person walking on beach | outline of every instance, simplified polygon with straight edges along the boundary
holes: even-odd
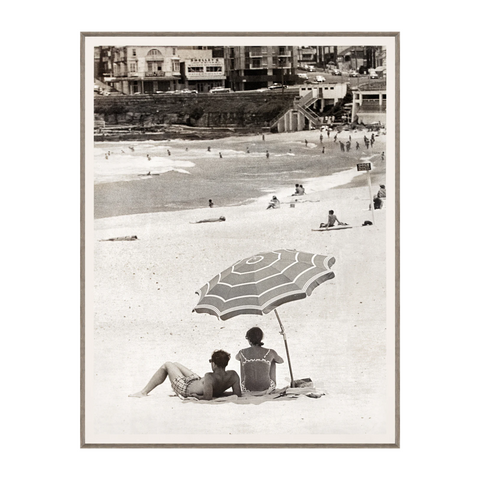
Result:
[[[266,150],[266,157],[268,160],[270,155],[268,150]]]
[[[357,151],[360,147],[358,140],[356,143],[356,149]]]
[[[253,327],[246,332],[246,338],[250,346],[239,351],[235,358],[240,361],[241,379],[241,392],[259,395],[263,395],[271,393],[276,387],[276,364],[280,364],[284,363],[283,358],[279,356],[275,350],[269,349],[263,347],[263,331],[257,327]]]
[[[330,130],[327,129],[327,136],[329,139],[330,135]]]
[[[214,207],[214,203],[213,203],[212,199],[209,199],[209,207],[212,208]]]
[[[207,151],[210,152],[211,151],[211,147],[209,146],[208,145]]]
[[[334,138],[334,142],[338,141],[337,140],[337,134],[335,134]]]
[[[221,152],[219,152],[219,158],[222,159],[223,157]]]
[[[335,226],[335,222],[337,222],[339,226],[340,225],[346,225],[348,224],[339,221],[333,210],[329,210],[328,219],[327,218],[327,223],[321,223],[319,227],[320,228],[327,228]]]
[[[210,361],[212,372],[207,372],[202,378],[181,364],[176,362],[165,362],[155,373],[144,388],[140,391],[128,396],[139,398],[146,397],[153,389],[162,384],[168,377],[171,383],[171,386],[176,395],[181,398],[193,397],[205,400],[211,400],[215,397],[221,396],[227,389],[232,388],[234,394],[240,397],[242,396],[240,384],[240,379],[237,373],[232,370],[225,370],[230,358],[230,354],[222,350],[217,350],[213,352]]]
[[[320,142],[323,143],[323,136],[324,135],[320,134]]]
[[[325,152],[325,146],[323,146],[322,149],[322,154],[326,153]]]
[[[305,146],[308,146],[308,141],[309,140],[305,139]]]

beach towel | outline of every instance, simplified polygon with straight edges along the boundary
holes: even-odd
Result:
[[[242,404],[253,404],[257,405],[265,402],[272,401],[278,402],[295,400],[303,396],[314,399],[318,399],[325,395],[325,393],[318,393],[314,387],[303,387],[297,388],[284,387],[284,388],[275,390],[269,394],[260,396],[245,394],[241,397],[231,394],[209,400],[201,400],[194,397],[190,397],[182,399],[183,403],[189,403],[193,402],[201,404],[223,404],[227,403]]]

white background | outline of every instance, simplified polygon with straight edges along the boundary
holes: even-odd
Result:
[[[283,478],[379,479],[472,478],[477,470],[479,416],[477,395],[479,318],[478,307],[478,185],[480,156],[478,146],[478,72],[473,3],[460,1],[446,7],[428,2],[254,2],[148,2],[49,2],[14,5],[5,10],[2,34],[2,165],[2,322],[2,454],[5,478],[51,478],[127,479],[139,476],[168,477]],[[401,32],[401,445],[400,449],[270,449],[266,450],[190,449],[80,449],[80,135],[80,32],[243,32]]]

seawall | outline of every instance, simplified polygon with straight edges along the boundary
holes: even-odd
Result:
[[[259,129],[268,127],[275,118],[292,107],[294,98],[298,94],[298,90],[284,90],[286,91],[245,92],[218,94],[170,94],[103,96],[96,96],[94,102],[95,119],[109,127],[121,126],[146,127],[176,125],[182,125],[194,127],[219,128],[234,128]]]

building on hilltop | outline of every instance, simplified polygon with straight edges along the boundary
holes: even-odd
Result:
[[[349,46],[339,49],[336,62],[340,70],[346,72],[350,70],[354,70],[361,73],[366,73],[379,67],[386,67],[386,46]]]

